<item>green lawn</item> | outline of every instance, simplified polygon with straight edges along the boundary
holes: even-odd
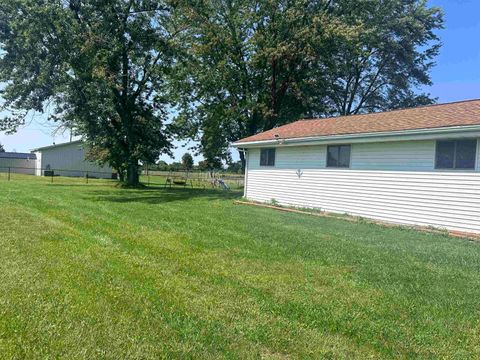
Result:
[[[54,359],[263,358],[280,359],[293,358],[480,358],[480,244],[450,237],[362,223],[313,217],[233,204],[242,193],[208,190],[166,189],[127,190],[114,187],[112,182],[56,179],[52,185],[44,178],[23,179],[18,174],[13,181],[0,180],[0,359]]]

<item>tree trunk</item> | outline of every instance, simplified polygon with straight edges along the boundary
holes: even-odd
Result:
[[[138,186],[139,184],[139,168],[138,161],[134,160],[129,163],[127,170],[127,180],[126,184],[129,186]]]
[[[240,150],[239,149],[239,154],[241,162],[241,168],[242,174],[245,174],[246,167],[246,163],[245,152]]]

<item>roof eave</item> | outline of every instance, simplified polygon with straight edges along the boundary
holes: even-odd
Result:
[[[36,152],[50,149],[55,148],[61,147],[69,145],[79,144],[83,142],[83,140],[76,140],[74,141],[68,142],[59,144],[51,145],[43,147],[32,149],[31,152]]]
[[[480,136],[480,125],[463,125],[459,126],[434,128],[407,130],[388,132],[379,132],[352,134],[321,136],[304,137],[300,138],[281,138],[268,140],[244,142],[236,142],[231,145],[236,148],[251,148],[277,145],[275,146],[315,145],[333,143],[338,143],[347,141],[352,142],[380,142],[389,141],[412,140],[422,140],[437,138],[441,136],[465,135],[476,136]]]

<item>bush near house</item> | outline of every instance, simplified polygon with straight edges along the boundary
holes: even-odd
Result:
[[[96,180],[88,185],[74,179],[52,184],[38,178],[0,182],[0,205],[3,211],[0,228],[0,358],[103,358],[107,359],[206,358],[480,358],[479,310],[480,306],[480,244],[441,235],[420,233],[411,230],[277,212],[272,210],[234,205],[232,200],[240,197],[241,193],[188,189],[120,189],[108,181]]]

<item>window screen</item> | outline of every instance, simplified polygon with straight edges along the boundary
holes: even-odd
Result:
[[[475,164],[477,145],[477,140],[470,140],[457,140],[437,141],[436,152],[436,169],[475,169]]]
[[[327,167],[331,167],[348,168],[350,167],[350,163],[351,147],[350,145],[333,145],[327,147]]]
[[[274,166],[275,164],[275,148],[270,148],[272,149],[261,149],[260,160],[260,166]]]

